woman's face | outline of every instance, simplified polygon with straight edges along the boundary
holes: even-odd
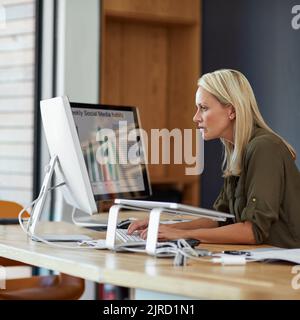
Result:
[[[196,105],[197,109],[196,113],[193,118],[193,121],[198,124],[198,128],[203,129],[203,136],[204,140],[210,140],[218,138],[223,138],[233,143],[233,136],[235,115],[235,111],[233,107],[229,105],[225,106],[218,101],[214,96],[200,86],[199,85],[196,95]]]

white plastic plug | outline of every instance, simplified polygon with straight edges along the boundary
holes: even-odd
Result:
[[[220,263],[223,265],[245,265],[247,261],[245,256],[223,255],[222,256],[215,258],[212,259],[212,262],[215,263]]]

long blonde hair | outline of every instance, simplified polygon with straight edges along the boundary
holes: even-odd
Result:
[[[247,79],[241,72],[230,69],[223,69],[208,73],[203,75],[198,81],[198,85],[210,93],[218,99],[221,104],[226,105],[232,105],[235,109],[236,117],[234,131],[234,145],[222,138],[221,139],[225,150],[223,164],[223,176],[225,177],[233,175],[235,176],[239,176],[242,170],[242,161],[246,146],[249,142],[253,131],[254,126],[263,128],[279,137],[289,150],[293,158],[296,159],[296,153],[292,146],[270,128],[265,122],[260,112],[251,86]]]

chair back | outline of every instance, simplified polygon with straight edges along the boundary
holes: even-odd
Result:
[[[21,205],[15,202],[9,201],[0,200],[0,218],[18,218],[18,216],[20,212],[23,208]],[[29,217],[29,216],[28,212],[25,212],[23,217]]]

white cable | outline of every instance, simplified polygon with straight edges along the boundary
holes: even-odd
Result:
[[[19,223],[22,229],[26,234],[28,233],[28,229],[30,225],[31,218],[31,214],[28,211],[29,208],[32,208],[36,202],[40,199],[41,195],[38,198],[33,201],[27,206],[22,209],[18,215],[18,217]],[[27,220],[27,228],[26,230],[23,224],[22,217],[25,212],[26,210],[30,215],[30,216]]]
[[[32,218],[31,213],[32,212],[28,212],[28,209],[34,207],[35,203],[39,201],[42,196],[44,192],[41,192],[38,197],[38,198],[33,201],[27,206],[23,208],[20,212],[18,216],[19,223],[24,233],[32,239],[33,238],[37,240],[50,246],[55,247],[70,249],[89,249],[94,247],[85,247],[77,246],[79,247],[62,245],[53,243],[35,235],[32,235],[29,228],[31,219]],[[22,217],[25,212],[26,211],[30,214],[30,218],[27,220],[27,224],[26,228],[25,228]],[[58,185],[48,189],[47,192],[58,187],[59,187],[65,183],[62,183]],[[73,211],[76,210],[76,208],[73,208]]]
[[[33,201],[27,206],[21,210],[18,216],[19,222],[22,229],[31,239],[33,238],[37,240],[50,246],[58,248],[75,249],[92,249],[90,248],[98,249],[97,244],[97,240],[85,241],[80,242],[82,243],[78,243],[77,242],[78,246],[68,246],[54,243],[40,237],[36,235],[32,235],[29,228],[32,215],[28,211],[28,209],[33,207],[40,199],[43,195],[45,191],[39,193],[38,198]],[[158,246],[165,246],[167,245],[173,248],[172,252],[166,248],[160,248],[160,252],[159,250],[158,253],[166,252],[171,253],[177,254],[175,253],[179,250],[183,252],[181,249],[177,248],[177,246],[173,243],[167,242],[162,243],[158,243]],[[123,245],[119,245],[117,249],[120,249],[133,252],[146,252],[146,249],[136,249],[126,247],[126,243]],[[31,216],[27,222],[27,228],[25,228],[23,222],[22,217],[26,210]],[[76,211],[76,207],[73,207],[72,214],[72,222],[76,225],[75,215]],[[66,183],[61,183],[49,189],[45,192],[48,192],[65,184]],[[181,247],[188,245],[189,249],[194,250],[183,240],[185,242],[179,242]],[[88,245],[88,247],[83,247],[84,244]]]
[[[87,249],[92,247],[79,247],[81,246],[76,247],[57,244],[54,243],[46,240],[36,235],[32,235],[27,225],[27,229],[25,229],[22,219],[22,216],[27,209],[31,207],[32,206],[28,206],[21,211],[19,215],[19,222],[22,229],[27,235],[29,237],[37,240],[50,246],[55,247],[70,249]],[[33,205],[38,199],[34,200],[31,205]],[[27,223],[29,226],[29,221]]]
[[[44,193],[44,191],[42,192],[40,192],[39,196],[27,206],[22,209],[18,215],[18,217],[19,223],[21,227],[25,233],[29,233],[27,232],[28,230],[31,222],[32,216],[30,211],[30,213],[28,212],[30,215],[29,219],[28,220],[27,226],[27,230],[25,230],[22,220],[22,215],[26,212],[24,211],[28,211],[28,209],[33,207],[34,206],[36,202],[38,202]],[[52,190],[65,184],[65,182],[64,182],[48,189],[48,191]]]
[[[66,183],[64,182],[62,182],[53,187],[48,188],[48,192],[49,191],[53,190],[61,186],[66,185]]]
[[[73,206],[72,212],[71,216],[73,224],[77,225],[77,223],[75,219],[76,208]]]
[[[244,265],[249,262],[259,261],[254,259],[248,260],[246,256],[232,256],[228,255],[224,256],[212,256],[210,255],[206,257],[199,257],[197,251],[192,248],[184,239],[179,239],[177,243],[178,247],[174,248],[174,243],[171,248],[158,248],[156,251],[157,254],[164,253],[172,253],[176,254],[174,261],[174,265],[184,265],[185,260],[183,263],[178,263],[182,261],[182,257],[180,257],[180,254],[185,257],[193,260],[198,261],[214,263],[220,263],[223,265]],[[167,244],[172,245],[172,243],[164,243]]]
[[[215,258],[213,258],[212,261],[214,263],[220,263],[223,265],[245,265],[246,263],[246,256],[238,255],[240,256],[230,255],[225,255]]]
[[[182,265],[180,255],[184,256],[183,257],[198,261],[209,262],[220,262],[223,264],[221,260],[219,261],[212,259],[208,259],[199,257],[196,251],[183,239],[179,239],[177,242],[177,245],[171,242],[158,242],[157,245],[156,254],[157,256],[165,254],[175,254],[174,261],[174,265]],[[50,246],[58,248],[71,249],[106,249],[102,245],[101,247],[97,246],[97,240],[83,241],[81,243],[77,243],[78,246],[69,246],[58,244],[53,243],[35,235],[33,237],[37,240]],[[19,214],[19,222],[22,229],[31,239],[32,235],[28,227],[29,226],[30,220],[27,221],[27,228],[25,229],[22,219],[22,216],[28,208],[30,208],[39,200],[42,195],[42,193],[37,199],[32,202],[22,210]],[[144,253],[147,251],[145,249],[141,249],[129,247],[127,247],[126,243],[119,245],[116,249],[116,251],[121,250],[127,251],[129,252]],[[72,219],[73,221],[76,210],[73,206],[72,215]],[[87,244],[87,247],[81,246]],[[183,263],[184,265],[186,261],[184,259]]]
[[[166,254],[173,254],[175,255],[174,260],[174,264],[177,265],[182,265],[176,262],[180,261],[179,256],[181,255],[186,258],[192,259],[197,261],[212,262],[212,259],[203,258],[199,257],[196,251],[183,239],[179,239],[176,246],[176,244],[172,242],[158,242],[157,244],[158,248],[156,250],[156,255],[157,257],[162,256]],[[144,253],[147,251],[144,249],[139,249],[130,247],[126,247],[125,243],[123,247],[121,244],[118,248],[123,249],[121,250],[132,252]]]
[[[71,218],[74,225],[82,227],[80,226],[83,226],[81,222],[79,221],[78,223],[75,218],[77,208],[73,206],[72,212],[71,214]],[[86,216],[88,216],[87,214]]]
[[[244,264],[247,262],[252,262],[256,260],[252,260],[240,259],[234,263],[233,259],[217,259],[215,258],[211,259],[203,258],[199,257],[197,252],[183,239],[180,239],[177,241],[177,245],[171,242],[158,242],[157,245],[156,254],[157,256],[165,254],[175,254],[174,261],[174,265],[183,265],[187,262],[184,258],[182,263],[182,257],[187,258],[198,261],[218,263],[227,264]],[[105,249],[105,246],[97,246],[97,240],[83,241],[77,244],[77,246],[68,246],[54,243],[46,240],[36,235],[32,235],[29,228],[31,219],[32,218],[31,213],[28,212],[28,209],[33,207],[38,200],[42,197],[43,193],[42,191],[38,197],[27,206],[23,208],[20,212],[18,216],[19,223],[23,231],[31,238],[33,238],[52,247],[70,249]],[[126,251],[132,252],[145,253],[146,251],[145,249],[141,249],[129,247],[127,247],[126,243],[119,245],[116,249],[116,251],[120,249]],[[25,228],[23,222],[22,217],[26,210],[30,215],[30,217],[27,221],[27,228]],[[72,221],[76,226],[75,213],[77,208],[73,207],[72,214]],[[58,187],[65,184],[62,183],[54,187],[48,189],[47,192]],[[89,245],[86,247],[81,245]]]

